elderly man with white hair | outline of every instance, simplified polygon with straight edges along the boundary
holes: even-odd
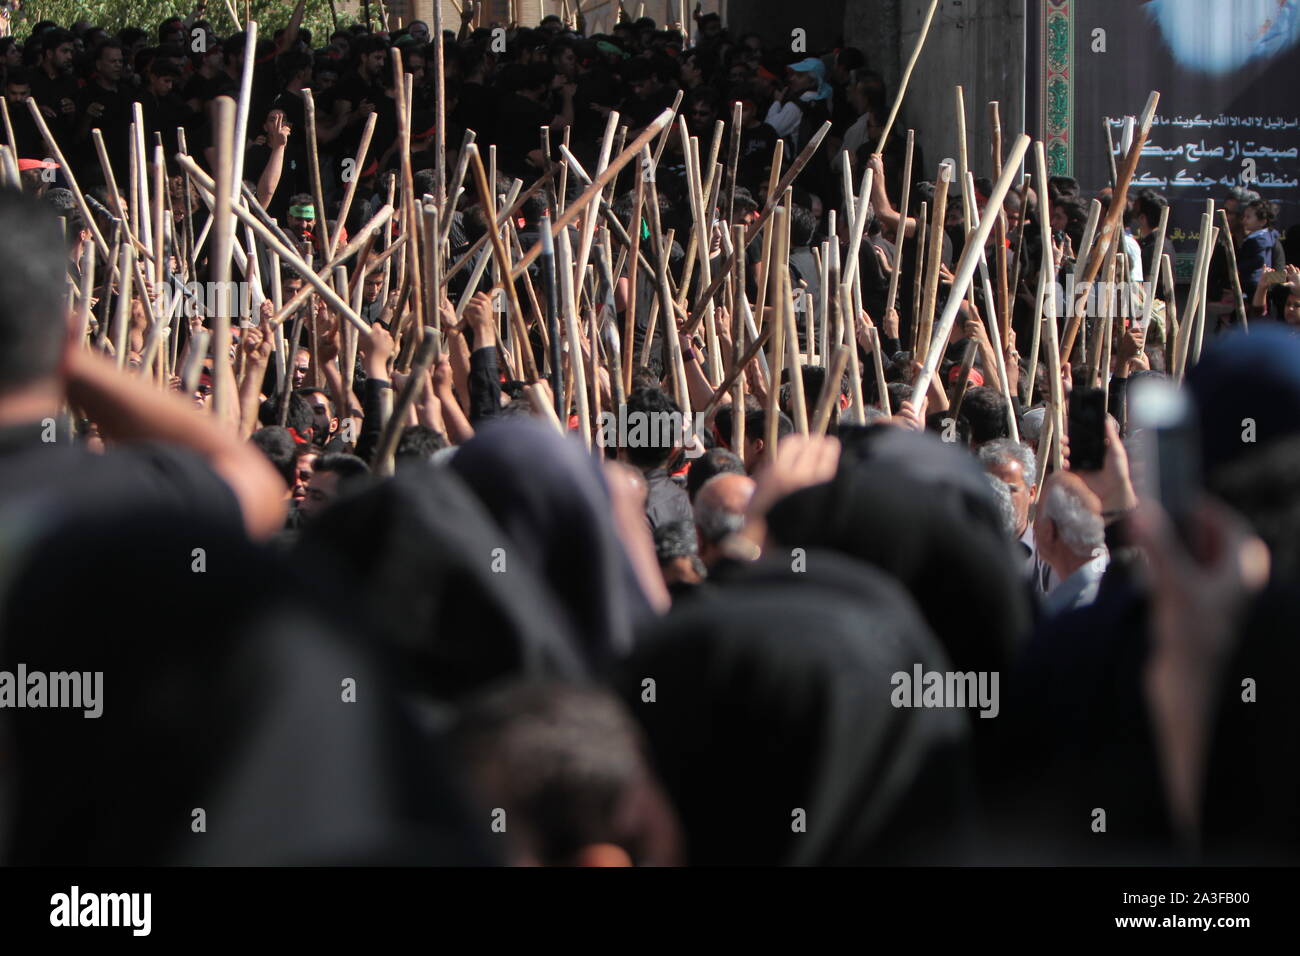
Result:
[[[979,461],[990,478],[998,480],[1006,490],[1013,510],[1010,532],[1025,560],[1025,571],[1038,593],[1044,593],[1049,589],[1050,577],[1049,569],[1039,556],[1035,544],[1034,527],[1030,520],[1030,512],[1037,498],[1037,460],[1034,451],[1025,443],[1004,438],[986,442],[978,451]]]
[[[1057,472],[1045,480],[1038,504],[1034,532],[1038,556],[1052,568],[1056,582],[1045,598],[1045,612],[1050,616],[1090,605],[1095,601],[1109,558],[1105,542],[1105,527],[1100,500],[1078,475],[1068,472]]]

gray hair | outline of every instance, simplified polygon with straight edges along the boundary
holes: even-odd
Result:
[[[1020,437],[1024,441],[1039,441],[1044,423],[1046,410],[1043,405],[1027,410],[1023,415],[1019,424]]]
[[[1017,517],[1010,487],[1002,480],[986,472],[985,476],[997,500],[1000,524],[1004,532],[1012,539],[1017,538]]]
[[[1078,556],[1092,556],[1101,551],[1105,551],[1105,526],[1101,516],[1089,508],[1084,500],[1075,490],[1060,482],[1051,482],[1040,504],[1043,514],[1056,525],[1058,533],[1066,545]]]
[[[739,533],[744,525],[744,515],[727,510],[716,503],[711,503],[708,496],[701,494],[708,485],[725,476],[725,472],[714,476],[702,485],[696,496],[693,508],[694,521],[704,542],[715,545],[731,534]]]
[[[1005,437],[987,442],[980,447],[978,454],[980,462],[986,469],[1015,462],[1020,464],[1026,486],[1033,486],[1036,476],[1036,457],[1032,449],[1025,444]]]

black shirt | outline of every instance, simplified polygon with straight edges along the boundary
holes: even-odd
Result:
[[[68,100],[76,105],[80,91],[76,78],[70,74],[59,74],[52,80],[43,69],[39,68],[31,73],[31,94],[38,104],[54,111],[55,119],[45,116],[47,126],[62,150],[68,152],[75,131],[78,114],[76,110],[65,114],[63,110],[63,101]],[[22,110],[10,110],[17,135],[19,114],[34,130],[34,124],[25,106]],[[38,158],[36,154],[22,153],[23,158]],[[39,156],[43,158],[45,148],[42,143]]]
[[[646,517],[652,530],[667,523],[680,521],[693,522],[693,509],[685,488],[662,468],[658,468],[645,472],[647,486]]]
[[[553,119],[553,114],[541,104],[517,93],[511,93],[501,101],[497,118],[497,131],[498,159],[501,169],[510,175],[532,182],[539,171],[527,163],[527,154],[541,148],[540,129]]]
[[[83,88],[78,103],[78,115],[84,119],[89,108],[95,104],[102,104],[103,112],[96,118],[92,118],[87,125],[88,129],[99,128],[119,187],[124,190],[127,182],[128,143],[134,98],[132,91],[124,84],[120,84],[116,90],[107,90],[97,82],[92,81]],[[99,167],[93,143],[88,136],[82,144],[83,162],[88,170],[92,171],[91,181],[99,181],[93,174]]]
[[[60,522],[141,504],[177,507],[242,527],[242,515],[233,491],[206,463],[187,450],[159,443],[142,443],[117,446],[104,454],[95,454],[60,431],[56,433],[51,419],[38,422],[0,427],[0,509],[27,517],[38,513],[42,524]]]

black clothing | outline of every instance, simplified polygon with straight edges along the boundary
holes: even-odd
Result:
[[[646,515],[651,531],[666,524],[680,521],[693,522],[693,509],[688,495],[683,485],[676,480],[663,468],[656,468],[645,473],[647,488]]]
[[[894,674],[946,669],[947,660],[904,590],[885,575],[847,557],[809,549],[806,570],[793,574],[788,557],[732,569],[720,587],[706,587],[644,635],[617,681],[622,697],[644,728],[659,776],[679,814],[691,865],[850,865],[958,861],[965,855],[971,799],[968,729],[957,710],[894,705]],[[654,702],[646,702],[643,680],[651,675],[655,682]],[[806,832],[795,827],[802,811]]]
[[[30,518],[38,512],[47,523],[82,519],[100,512],[113,512],[133,504],[154,504],[230,522],[233,526],[242,526],[241,512],[232,490],[201,460],[186,450],[154,442],[118,446],[101,455],[92,453],[63,433],[54,434],[53,423],[36,422],[0,428],[0,506]]]
[[[484,864],[495,855],[473,826],[428,740],[401,708],[392,674],[378,652],[336,609],[323,616],[324,597],[269,550],[253,546],[230,523],[204,521],[174,508],[98,512],[29,548],[0,609],[0,667],[10,671],[20,661],[31,671],[101,673],[97,718],[81,708],[5,710],[6,775],[13,785],[5,825],[6,864],[78,866],[237,865]],[[207,554],[203,573],[193,570],[192,548]],[[204,811],[206,830],[197,830],[196,807]]]
[[[598,669],[630,650],[633,625],[650,611],[613,524],[609,494],[598,463],[575,442],[532,420],[506,419],[484,428],[453,455],[449,468],[465,481],[504,531],[499,544],[507,551],[511,567],[523,566],[536,572],[548,585],[567,628],[575,634],[585,658]]]

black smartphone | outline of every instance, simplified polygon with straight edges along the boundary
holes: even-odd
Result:
[[[1188,521],[1201,487],[1199,435],[1193,406],[1186,393],[1164,380],[1145,380],[1135,384],[1128,397],[1130,430],[1137,440],[1140,483],[1145,495],[1159,501],[1182,536],[1187,539]]]
[[[1069,422],[1068,427],[1070,458],[1070,468],[1074,471],[1096,471],[1102,468],[1105,456],[1106,393],[1101,388],[1086,388],[1076,387],[1071,392],[1069,399]]]

